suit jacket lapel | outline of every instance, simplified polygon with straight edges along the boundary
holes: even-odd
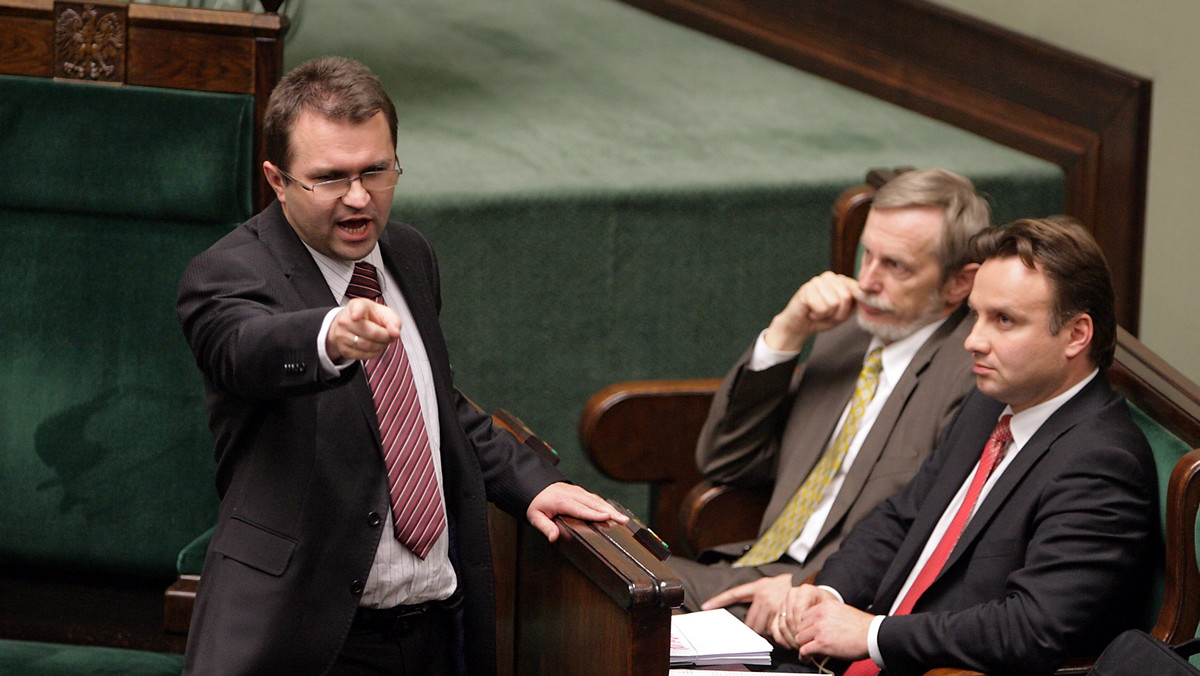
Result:
[[[887,444],[899,418],[903,413],[925,370],[951,334],[957,329],[966,312],[965,306],[953,313],[920,347],[894,387],[860,449],[832,506],[818,539],[823,539],[857,500],[869,476]]]
[[[280,203],[276,201],[264,211],[258,221],[259,237],[276,258],[286,277],[291,283],[307,308],[337,305],[341,300],[334,298],[325,279],[312,256],[299,237],[288,223],[283,213]]]
[[[943,466],[937,473],[937,480],[923,501],[887,573],[881,583],[877,600],[884,606],[879,612],[887,612],[895,600],[902,586],[911,572],[938,522],[967,477],[974,471],[991,430],[1004,405],[989,399],[989,405],[984,406],[971,423],[972,433],[965,436],[956,449],[939,449],[926,462],[934,461],[941,453],[949,454],[942,460]]]
[[[805,452],[783,454],[778,472],[779,480],[773,491],[771,501],[765,512],[760,531],[765,531],[778,517],[827,449],[842,413],[853,394],[866,349],[870,343],[871,335],[857,329],[845,337],[829,344],[827,350],[824,340],[819,353],[815,348],[805,365],[800,377],[817,379],[819,386],[802,388],[809,394],[793,403],[790,422],[785,426],[785,438],[781,440],[781,449],[809,449]],[[809,363],[824,365],[828,372],[816,373],[807,367]]]
[[[277,260],[286,277],[306,308],[334,307],[340,303],[340,299],[334,297],[325,278],[311,254],[284,216],[280,203],[276,201],[263,212],[257,224],[260,239]],[[352,365],[361,371],[347,385],[355,395],[355,399],[376,439],[379,439],[378,423],[373,399],[364,369]]]
[[[1025,477],[1048,451],[1052,443],[1100,405],[1107,389],[1103,376],[1098,375],[1091,382],[1050,416],[1023,447],[998,479],[965,527],[962,535],[943,568],[943,572],[955,564],[972,542],[976,540],[1002,507],[1017,490]]]

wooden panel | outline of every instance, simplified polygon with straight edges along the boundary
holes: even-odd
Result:
[[[10,570],[0,576],[0,634],[6,639],[84,644],[167,652],[182,652],[185,644],[183,636],[166,635],[163,631],[162,591],[168,582],[112,578],[99,575],[90,576],[74,575],[48,570],[44,572]]]
[[[133,85],[142,85],[225,93],[254,94],[256,86],[254,68],[254,42],[241,37],[228,35],[191,35],[178,31],[155,28],[131,26],[127,83]],[[181,55],[204,53],[211,57],[204,60],[180,58]]]
[[[624,0],[656,14],[728,40],[778,60],[1060,165],[1066,173],[1066,211],[1090,227],[1109,258],[1117,294],[1118,321],[1136,334],[1140,302],[1151,83],[1142,78],[920,0]]]
[[[639,546],[625,527],[584,522],[561,516],[556,521],[566,532],[555,544],[548,543],[540,532],[523,523],[517,598],[519,606],[515,673],[522,674],[571,674],[602,676],[628,676],[667,675],[669,667],[669,637],[671,609],[683,603],[682,584],[659,562]]]
[[[48,4],[45,8],[17,6],[0,17],[0,55],[5,55],[0,61],[0,73],[39,77],[53,77],[53,55],[54,33],[51,11]]]

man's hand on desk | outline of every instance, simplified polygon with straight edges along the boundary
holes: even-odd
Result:
[[[868,632],[874,616],[844,603],[828,590],[805,584],[789,591],[788,599],[773,628],[773,636],[778,644],[797,649],[801,658],[817,658],[828,656],[853,661],[868,657]]]
[[[558,481],[548,486],[532,500],[527,511],[527,518],[532,525],[544,534],[550,542],[556,541],[559,536],[559,528],[553,521],[554,517],[561,515],[568,516],[590,521],[604,521],[613,520],[621,524],[628,523],[628,518],[602,498],[578,486]]]
[[[716,595],[702,604],[701,610],[710,610],[740,603],[751,603],[746,616],[745,623],[758,634],[768,637],[772,635],[771,628],[786,600],[792,585],[792,574],[784,574],[772,577],[765,577],[746,584],[738,585]]]

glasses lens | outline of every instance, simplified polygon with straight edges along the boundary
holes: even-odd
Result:
[[[361,180],[365,189],[370,190],[381,190],[393,188],[397,185],[400,172],[394,169],[379,171],[367,172],[361,175]]]
[[[342,178],[316,183],[311,187],[314,197],[320,200],[332,200],[341,198],[348,193],[352,180],[360,180],[364,189],[369,191],[389,189],[397,186],[400,170],[393,169],[379,171],[365,172],[357,179]]]
[[[315,198],[321,200],[332,200],[340,198],[348,192],[350,180],[343,178],[316,183],[312,187],[312,191]]]

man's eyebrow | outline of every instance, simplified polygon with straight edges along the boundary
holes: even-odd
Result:
[[[331,167],[317,168],[312,174],[314,177],[325,178],[343,178],[351,175],[352,173]],[[394,161],[390,160],[385,160],[365,166],[359,173],[388,170],[394,167]]]

